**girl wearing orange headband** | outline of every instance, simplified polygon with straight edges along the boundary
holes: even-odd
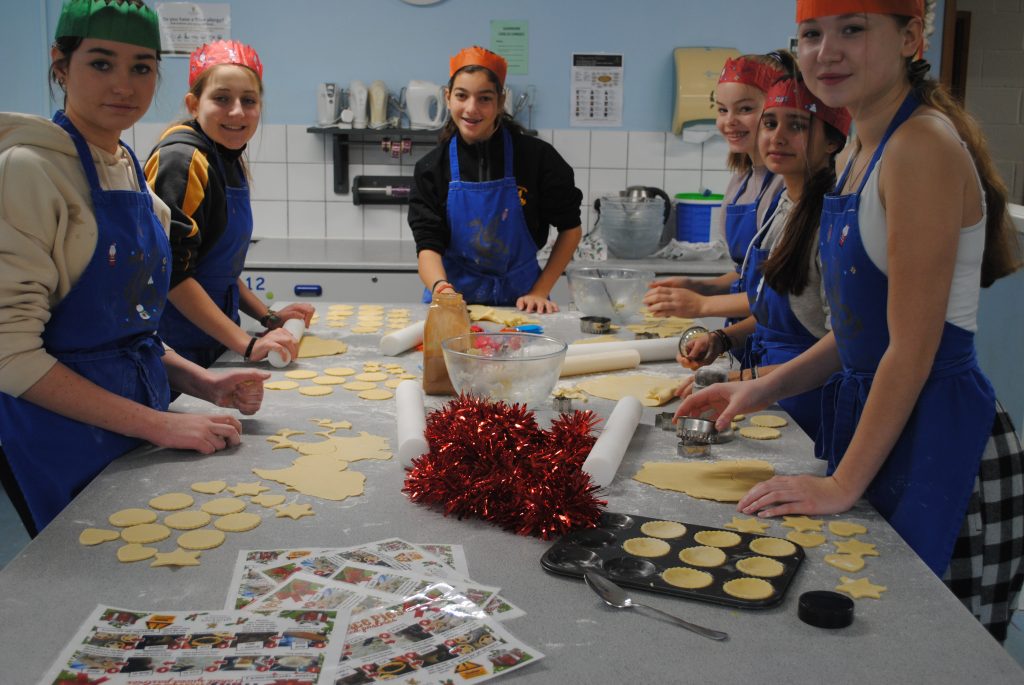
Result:
[[[172,208],[171,237],[173,261],[168,306],[161,323],[160,336],[180,354],[207,368],[228,348],[248,361],[260,361],[274,350],[288,358],[297,357],[297,342],[281,325],[288,318],[304,318],[308,326],[315,308],[308,304],[294,304],[274,312],[253,293],[240,278],[253,228],[247,170],[242,157],[260,122],[263,91],[263,66],[254,48],[237,41],[222,40],[197,48],[190,57],[189,90],[183,101],[192,118],[165,131],[146,163],[147,178],[154,191]],[[254,337],[240,327],[240,309],[269,329],[263,336]]]
[[[550,144],[524,132],[504,110],[505,59],[477,46],[464,49],[452,59],[446,97],[450,114],[441,135],[441,144],[417,162],[408,218],[417,246],[419,274],[426,287],[424,302],[442,290],[456,290],[470,303],[515,306],[524,311],[545,313],[559,311],[549,294],[572,257],[581,236],[581,191],[575,187],[573,170]],[[536,252],[546,244],[551,225],[559,231],[544,269],[540,269]]]
[[[1024,578],[1024,517],[1019,504],[1024,487],[1024,455],[1012,425],[977,362],[974,346],[979,289],[1018,269],[1020,258],[1006,210],[1006,193],[993,168],[976,124],[927,73],[927,65],[913,59],[922,47],[924,6],[920,0],[799,0],[797,6],[800,63],[811,90],[827,104],[850,109],[857,133],[851,158],[823,212],[820,235],[824,282],[832,311],[833,332],[805,354],[758,382],[714,387],[693,397],[683,407],[688,415],[714,404],[722,426],[736,413],[765,406],[776,399],[825,383],[822,426],[815,452],[828,462],[828,477],[777,477],[756,486],[737,505],[741,511],[769,516],[794,513],[821,514],[845,511],[864,495],[997,639],[1002,640]]]

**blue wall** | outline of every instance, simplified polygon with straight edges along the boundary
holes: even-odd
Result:
[[[221,0],[231,5],[232,36],[255,45],[266,66],[265,123],[292,124],[314,122],[316,83],[383,80],[394,94],[411,79],[446,81],[449,55],[467,44],[489,44],[491,19],[529,21],[529,75],[508,77],[510,86],[536,85],[538,96],[532,124],[538,128],[566,128],[569,124],[569,64],[571,52],[620,52],[624,54],[625,84],[624,129],[653,131],[670,129],[674,83],[673,48],[684,46],[733,46],[745,52],[763,52],[786,45],[795,32],[793,0],[519,0],[445,0],[434,6],[416,7],[397,0]],[[6,74],[0,109],[48,114],[51,108],[44,86],[48,48],[62,1],[58,0],[0,0],[4,18],[0,30],[0,51]],[[165,122],[179,116],[186,82],[186,59],[171,58],[164,60],[162,85],[145,121]]]

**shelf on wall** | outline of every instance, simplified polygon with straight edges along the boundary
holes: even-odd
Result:
[[[436,143],[439,130],[404,129],[400,128],[374,129],[354,129],[331,127],[312,126],[307,128],[307,132],[331,135],[333,140],[334,192],[338,194],[350,193],[348,154],[349,146],[353,144],[378,144],[385,139],[408,140],[412,143]]]

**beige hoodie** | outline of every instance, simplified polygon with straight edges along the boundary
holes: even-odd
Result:
[[[91,259],[96,246],[97,228],[92,209],[88,183],[71,137],[61,128],[45,118],[22,114],[0,113],[0,391],[17,397],[37,382],[57,361],[43,348],[42,333],[52,310],[74,286]],[[116,156],[90,145],[102,188],[109,190],[138,190],[146,181],[137,179],[130,158],[123,147]],[[171,212],[154,194],[154,208],[166,231]]]

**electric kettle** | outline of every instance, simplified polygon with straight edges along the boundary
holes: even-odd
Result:
[[[406,111],[409,118],[410,129],[427,130],[439,129],[444,123],[447,112],[443,86],[428,81],[411,80],[405,90]],[[435,115],[431,116],[431,108],[435,108]]]

